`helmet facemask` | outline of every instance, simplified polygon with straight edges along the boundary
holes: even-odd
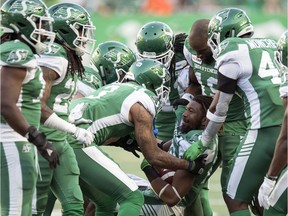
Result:
[[[84,55],[85,53],[90,55],[94,48],[95,43],[94,36],[95,27],[92,25],[84,25],[78,22],[74,22],[72,26],[70,23],[70,27],[74,33],[75,33],[76,37],[73,42],[74,47],[75,46],[74,50],[75,50],[77,55],[80,56]]]
[[[17,34],[26,42],[31,46],[35,48],[36,53],[39,54],[43,52],[47,47],[53,43],[55,38],[55,34],[52,29],[52,24],[53,20],[48,13],[46,5],[41,1],[32,1],[24,0],[22,1],[18,0],[12,1],[8,0],[1,6],[1,31],[5,33],[13,33]]]
[[[171,49],[169,50],[163,54],[157,56],[156,53],[152,52],[145,52],[144,50],[143,54],[139,53],[138,52],[138,57],[139,59],[148,58],[154,60],[160,61],[165,67],[169,69],[172,59],[174,55],[174,51]]]
[[[36,51],[38,54],[44,52],[44,51],[48,45],[49,46],[53,43],[55,38],[55,34],[52,29],[52,25],[53,19],[50,17],[46,17],[35,15],[32,14],[31,16],[27,17],[27,21],[29,21],[34,28],[33,32],[30,35],[29,39],[27,39],[25,35],[22,34],[21,37],[27,42],[34,47]]]

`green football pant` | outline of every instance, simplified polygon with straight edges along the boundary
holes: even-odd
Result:
[[[32,211],[32,201],[33,193],[35,189],[36,185],[37,175],[36,167],[37,157],[35,161],[35,152],[37,151],[34,147],[34,145],[28,142],[1,142],[0,145],[1,177],[1,216],[15,215],[26,216],[30,216]]]
[[[65,143],[53,143],[57,151],[57,146],[61,146],[62,151],[57,153],[61,156],[59,157],[60,165],[55,169],[51,169],[47,161],[43,158],[39,158],[39,163],[40,167],[41,175],[38,179],[37,184],[33,209],[33,215],[41,215],[45,210],[47,202],[49,189],[51,188],[52,191],[60,202],[63,210],[62,214],[67,216],[82,215],[84,214],[83,203],[83,199],[82,192],[79,185],[79,174],[80,174],[75,155],[73,150],[71,146],[65,141]],[[65,146],[63,149],[63,145]]]
[[[85,182],[85,185],[81,183],[83,191],[89,191],[89,194],[84,194],[96,204],[96,211],[98,206],[101,195],[106,194],[105,198],[106,200],[111,199],[106,205],[113,203],[113,208],[115,208],[115,204],[119,203],[120,206],[118,214],[120,216],[134,216],[138,216],[140,212],[141,208],[144,203],[144,198],[142,194],[138,189],[137,184],[125,174],[115,162],[105,153],[97,146],[92,146],[81,149],[74,149],[75,154],[77,159],[80,170],[80,174],[81,182]],[[111,206],[105,207],[105,203],[101,202],[101,207],[102,209],[111,209]],[[107,214],[111,212],[110,210]]]
[[[245,202],[250,203],[254,195],[256,195],[271,162],[273,156],[276,140],[280,131],[280,126],[264,128],[257,130],[248,130],[244,138],[240,144],[233,161],[232,167],[228,182],[227,191],[227,195],[236,200],[240,200]]]

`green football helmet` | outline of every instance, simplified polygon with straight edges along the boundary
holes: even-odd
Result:
[[[71,49],[76,51],[77,56],[81,56],[85,54],[85,53],[90,54],[94,47],[95,40],[94,39],[94,35],[95,27],[94,27],[89,14],[82,6],[76,4],[70,3],[61,3],[53,5],[49,8],[49,12],[54,20],[53,25],[53,29],[56,34],[56,39],[63,43]]]
[[[128,71],[130,66],[136,61],[136,56],[129,47],[122,43],[114,41],[108,41],[102,43],[98,45],[93,53],[90,61],[92,65],[94,65],[98,70],[100,74],[102,79],[103,85],[109,84],[113,82],[121,82],[124,76]]]
[[[227,8],[218,12],[210,21],[208,27],[208,45],[210,46],[215,58],[216,53],[218,52],[219,46],[220,43],[227,38],[234,37],[240,37],[244,35],[248,35],[251,37],[254,33],[253,27],[250,20],[245,11],[242,10],[237,8]]]
[[[155,99],[155,103],[157,108],[157,112],[159,112],[164,104],[166,103],[169,98],[170,86],[170,82],[171,78],[168,69],[160,62],[155,60],[149,59],[140,59],[133,63],[129,69],[129,70],[123,79],[128,81],[130,80],[134,81],[155,93],[156,95]]]
[[[277,46],[277,50],[275,58],[275,62],[277,67],[281,74],[284,72],[287,72],[288,68],[287,69],[288,65],[287,66],[288,58],[287,54],[288,44],[288,30],[287,30],[283,33],[282,33],[278,41]]]
[[[40,54],[45,50],[48,45],[52,44],[55,38],[55,34],[52,30],[52,23],[53,19],[49,15],[46,5],[40,0],[8,0],[4,2],[1,8],[1,31],[4,33],[16,33],[22,38],[31,46],[35,48],[36,53]]]
[[[171,61],[174,55],[173,47],[174,43],[174,34],[171,28],[166,24],[162,22],[153,21],[145,24],[139,31],[137,35],[136,41],[135,43],[137,48],[138,54],[138,58],[147,58],[157,60],[161,62],[168,68],[170,67]]]

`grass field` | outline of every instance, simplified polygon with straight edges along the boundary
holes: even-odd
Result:
[[[124,150],[120,148],[112,147],[103,147],[103,148],[121,167],[126,173],[132,173],[146,179],[145,175],[140,168],[140,164],[142,160],[142,155],[140,155],[141,157],[140,158],[136,158],[132,153],[127,152]],[[214,214],[214,216],[227,216],[229,215],[226,207],[222,198],[221,189],[220,183],[219,182],[221,169],[218,169],[210,179],[210,203],[211,203]],[[57,202],[54,210],[52,216],[60,216],[60,204]],[[90,171],[93,172],[93,170]]]

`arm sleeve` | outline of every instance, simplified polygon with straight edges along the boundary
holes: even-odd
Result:
[[[212,120],[210,120],[207,126],[202,135],[201,140],[204,146],[208,146],[211,141],[213,138],[217,133],[221,127],[223,123],[219,122],[216,122]],[[219,100],[218,101],[216,106],[216,110],[214,114],[215,115],[220,117],[228,115],[227,114],[227,113],[230,101],[232,100],[233,94],[229,94],[222,92],[220,92]]]

